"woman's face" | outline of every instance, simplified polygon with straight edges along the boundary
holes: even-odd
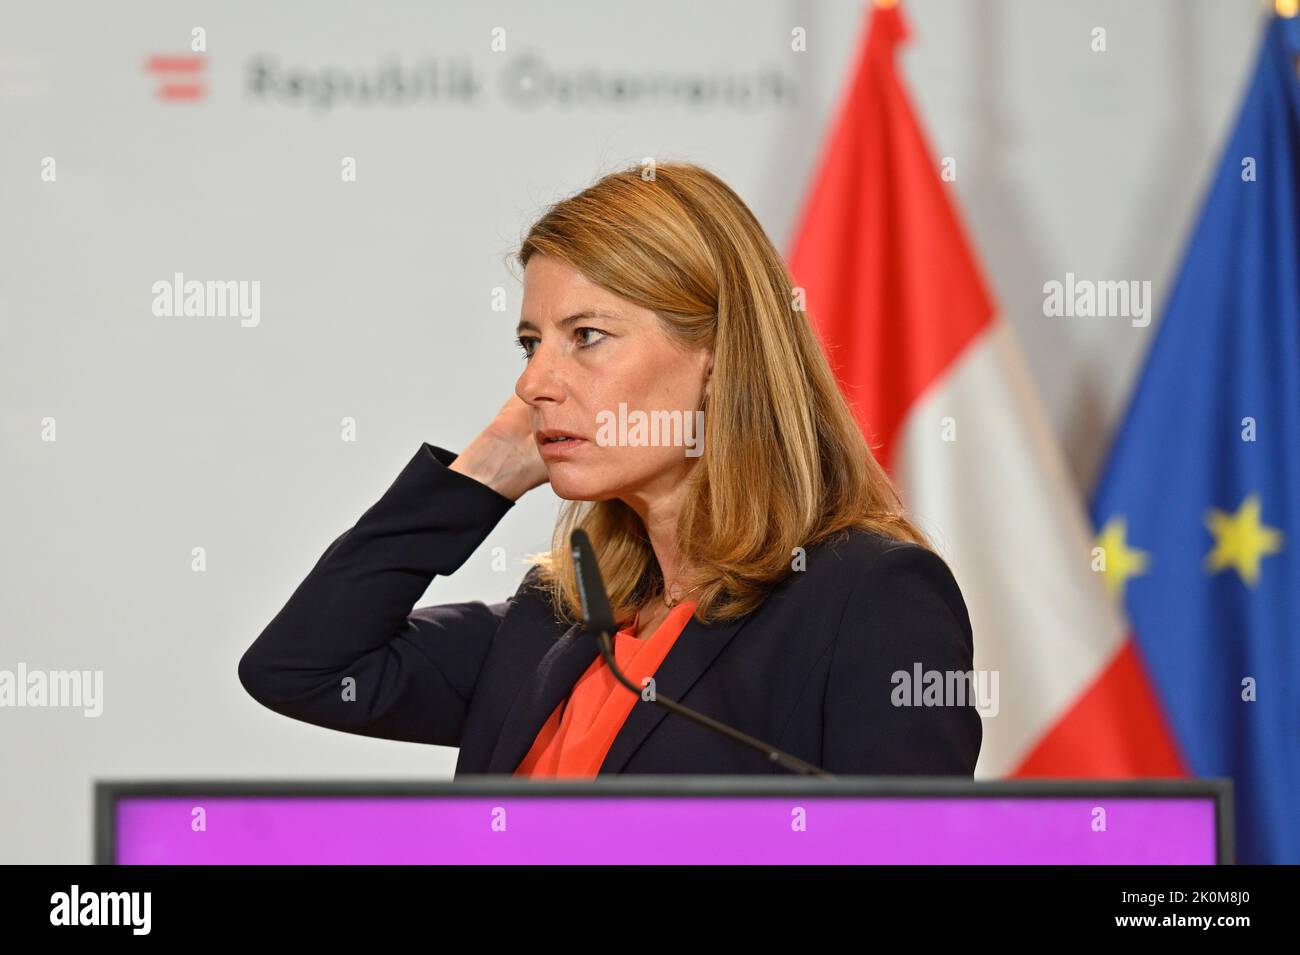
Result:
[[[657,316],[591,283],[577,269],[553,257],[533,255],[525,268],[523,298],[518,333],[527,364],[516,385],[516,394],[531,407],[533,430],[555,494],[567,500],[604,500],[618,497],[633,505],[653,500],[679,486],[703,450],[701,402],[712,356],[708,349],[688,351],[668,336]],[[573,439],[552,443],[545,439],[561,433]]]

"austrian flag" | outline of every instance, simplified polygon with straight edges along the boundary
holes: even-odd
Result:
[[[1180,760],[1126,628],[1092,563],[1093,540],[1081,495],[1073,486],[1008,325],[1000,318],[894,63],[908,30],[897,6],[878,6],[871,10],[853,75],[819,165],[790,254],[790,271],[857,420],[917,521],[952,567],[971,613],[977,670],[999,673],[1000,708],[986,720],[977,777],[1185,775]]]

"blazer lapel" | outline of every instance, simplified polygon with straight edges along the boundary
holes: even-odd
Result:
[[[679,702],[753,614],[729,621],[706,626],[693,619],[688,622],[654,675],[655,692]],[[648,736],[669,713],[666,708],[638,697],[599,770],[600,775],[619,773]],[[673,719],[685,719],[675,714]],[[716,714],[704,714],[716,718]]]
[[[530,678],[525,681],[506,716],[485,772],[512,774],[527,753],[544,723],[557,706],[569,693],[579,678],[599,654],[595,639],[584,631],[581,624],[575,623],[549,647]]]

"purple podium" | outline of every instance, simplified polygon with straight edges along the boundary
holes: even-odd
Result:
[[[1226,780],[1061,781],[1039,780],[977,782],[942,778],[848,777],[826,780],[789,776],[615,776],[587,781],[543,781],[494,776],[470,776],[447,782],[311,782],[99,781],[95,788],[95,861],[99,864],[1043,864],[1202,864],[1231,863],[1231,783]]]

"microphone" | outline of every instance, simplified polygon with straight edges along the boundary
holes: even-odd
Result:
[[[606,589],[588,535],[581,529],[574,529],[570,540],[585,628],[594,635],[604,660],[617,680],[640,698],[642,689],[632,683],[618,667],[613,650],[612,636],[615,631],[615,624]],[[831,779],[835,777],[816,766],[775,748],[769,744],[700,713],[656,692],[650,699],[668,710],[764,754],[768,760],[794,772]]]

